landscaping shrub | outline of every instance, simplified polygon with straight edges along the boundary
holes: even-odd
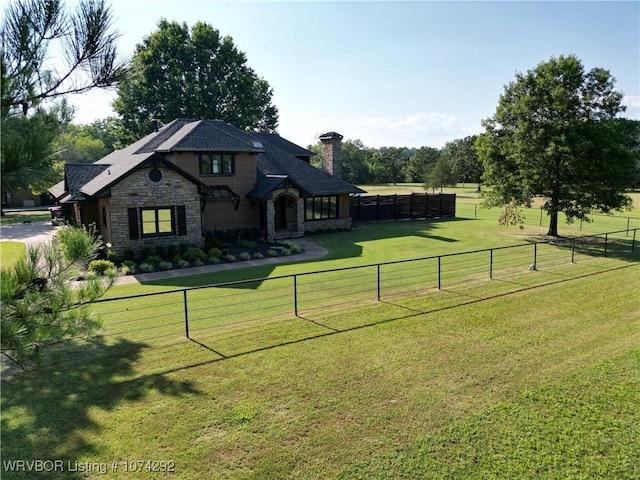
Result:
[[[173,264],[171,262],[167,261],[161,261],[158,265],[158,269],[165,271],[171,270],[173,268]]]
[[[122,265],[120,269],[120,273],[123,275],[130,275],[131,273],[131,269],[125,265]]]
[[[182,254],[183,258],[188,261],[198,261],[203,262],[207,260],[207,255],[200,248],[194,247],[190,247]]]
[[[240,255],[241,260],[246,261],[250,260],[251,258],[251,256],[249,252],[243,251]]]
[[[106,253],[106,259],[112,262],[115,262],[117,255],[115,251],[110,249],[108,249]]]
[[[141,252],[141,258],[144,259],[145,259],[151,256],[152,254],[152,249],[149,247],[142,247]]]
[[[261,252],[258,252],[254,253],[254,258],[257,259],[263,259],[264,257],[264,256]]]
[[[140,271],[144,273],[149,273],[154,271],[156,269],[155,268],[152,264],[144,262],[139,265],[139,267]]]
[[[254,249],[257,247],[257,243],[253,241],[247,240],[240,240],[236,243],[240,248],[244,248],[248,250]]]
[[[125,260],[122,265],[127,268],[131,271],[133,271],[136,269],[137,265],[133,260]]]
[[[278,252],[277,250],[273,249],[268,249],[267,252],[271,257],[277,257],[279,253]]]
[[[111,269],[115,269],[114,263],[108,260],[94,260],[89,263],[88,271],[97,273],[96,274],[101,276],[104,275],[107,270]]]
[[[160,256],[153,255],[149,255],[151,256],[146,257],[145,262],[150,264],[154,266],[158,266],[163,260]]]
[[[185,252],[189,249],[189,245],[182,243],[179,246],[179,251],[180,255],[184,255]]]
[[[232,263],[233,263],[237,261],[237,259],[235,256],[235,255],[228,253],[230,254],[227,254],[223,257],[227,262]]]
[[[180,255],[176,255],[172,258],[172,262],[175,264],[180,264],[185,261]]]
[[[219,258],[222,256],[222,252],[219,248],[215,248],[215,247],[208,250],[208,254],[210,258]]]
[[[78,263],[86,266],[90,260],[95,259],[102,246],[102,242],[94,224],[88,226],[79,228],[68,225],[62,227],[58,229],[56,234],[57,242],[65,258],[73,263]]]
[[[189,266],[189,262],[179,257],[178,256],[179,260],[180,261],[174,262],[178,268],[188,268]]]

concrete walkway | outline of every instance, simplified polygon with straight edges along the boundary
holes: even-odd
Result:
[[[291,242],[296,244],[305,250],[303,253],[286,256],[241,261],[196,267],[149,273],[123,276],[117,280],[116,285],[123,285],[150,282],[163,279],[184,277],[188,276],[233,270],[244,268],[279,264],[313,260],[326,256],[329,251],[305,239],[292,239]]]
[[[43,243],[50,241],[55,234],[57,227],[53,226],[50,220],[45,221],[38,221],[26,224],[20,223],[7,224],[0,227],[0,241],[15,241],[22,242],[28,245]]]

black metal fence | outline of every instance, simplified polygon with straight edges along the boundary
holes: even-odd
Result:
[[[567,224],[565,215],[561,212],[559,215],[559,220],[558,225],[559,229],[573,232],[596,233],[606,231],[623,230],[621,229],[630,230],[636,228],[640,228],[640,216],[636,215],[634,216],[616,215],[593,213],[589,215],[590,221],[586,221],[579,219],[575,219],[571,224]],[[459,201],[457,203],[456,214],[458,218],[487,219],[497,219],[502,211],[499,207],[488,209],[483,207],[478,203]],[[524,216],[523,221],[523,225],[544,227],[548,226],[550,218],[547,212],[541,208],[528,208],[522,207],[520,209]]]
[[[426,303],[429,309],[446,308],[484,296],[489,289],[499,294],[552,282],[567,275],[567,267],[571,265],[572,275],[591,272],[599,259],[614,258],[637,262],[637,229],[632,229],[542,242],[431,256],[420,258],[233,282],[141,295],[99,300],[94,306],[97,314],[105,319],[105,337],[122,337],[156,347],[172,348],[180,337],[190,339],[223,357],[260,349],[270,345],[288,343],[371,324],[377,306],[383,305],[424,312]]]
[[[408,219],[437,218],[454,218],[456,214],[456,194],[439,194],[413,193],[406,195],[389,195],[357,196],[351,197],[351,215],[354,221],[374,221]]]

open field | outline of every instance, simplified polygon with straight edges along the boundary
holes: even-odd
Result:
[[[344,308],[307,309],[300,318],[290,314],[249,324],[232,324],[193,332],[193,342],[185,338],[181,324],[158,335],[149,333],[181,304],[181,292],[143,299],[143,306],[130,304],[108,314],[109,302],[95,306],[104,313],[104,335],[94,341],[75,345],[71,360],[41,371],[2,379],[2,461],[48,459],[108,468],[109,478],[157,478],[165,475],[130,470],[173,467],[171,478],[308,478],[637,478],[640,473],[639,414],[640,371],[639,252],[602,258],[599,245],[581,250],[576,263],[566,262],[568,251],[561,246],[539,251],[541,270],[533,272],[503,264],[503,275],[448,282],[440,289],[394,291],[394,285],[408,277],[403,270],[385,286],[386,300]],[[313,236],[312,240],[330,249],[328,257],[314,262],[235,271],[232,275],[196,277],[114,289],[112,294],[150,293],[185,286],[248,278],[269,277],[517,244],[530,255],[530,240],[540,239],[540,228],[529,224],[523,230],[496,227],[494,220],[470,220],[391,222],[361,225],[354,232]],[[272,279],[250,287],[217,289],[219,295],[265,295],[252,306],[265,313],[278,306],[279,279]],[[100,472],[66,472],[50,473],[49,478],[105,478]],[[215,321],[216,302],[204,296],[199,313]],[[1,478],[33,478],[29,473],[8,472],[4,463]],[[145,323],[126,325],[144,312],[151,312]],[[349,284],[349,278],[331,277],[329,282]],[[473,273],[467,263],[458,270]]]

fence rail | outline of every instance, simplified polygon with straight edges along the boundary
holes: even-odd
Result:
[[[327,330],[339,331],[368,323],[367,310],[382,302],[392,303],[406,307],[436,291],[453,293],[451,297],[438,297],[438,302],[454,304],[459,296],[474,297],[473,289],[487,288],[487,281],[491,280],[491,288],[506,289],[511,285],[535,285],[543,274],[562,276],[567,264],[579,265],[588,270],[594,259],[610,257],[636,261],[639,228],[591,235],[418,258],[265,278],[231,282],[124,297],[102,299],[94,303],[96,313],[109,321],[104,333],[111,337],[125,336],[129,339],[148,342],[153,338],[153,346],[165,347],[184,336],[199,343],[216,344],[216,351],[234,352],[238,349],[250,350],[263,345],[326,334]],[[361,314],[353,315],[355,305]]]
[[[596,233],[611,230],[625,230],[630,231],[635,228],[640,228],[640,216],[611,215],[594,213],[589,215],[590,221],[588,222],[583,220],[577,219],[571,224],[571,229],[581,232]],[[501,209],[497,208],[488,209],[484,208],[478,203],[457,201],[456,212],[458,218],[465,218],[482,219],[497,218]],[[524,225],[544,227],[549,224],[549,215],[541,208],[520,208],[524,214]],[[560,212],[558,223],[560,229],[566,224],[566,217]]]

